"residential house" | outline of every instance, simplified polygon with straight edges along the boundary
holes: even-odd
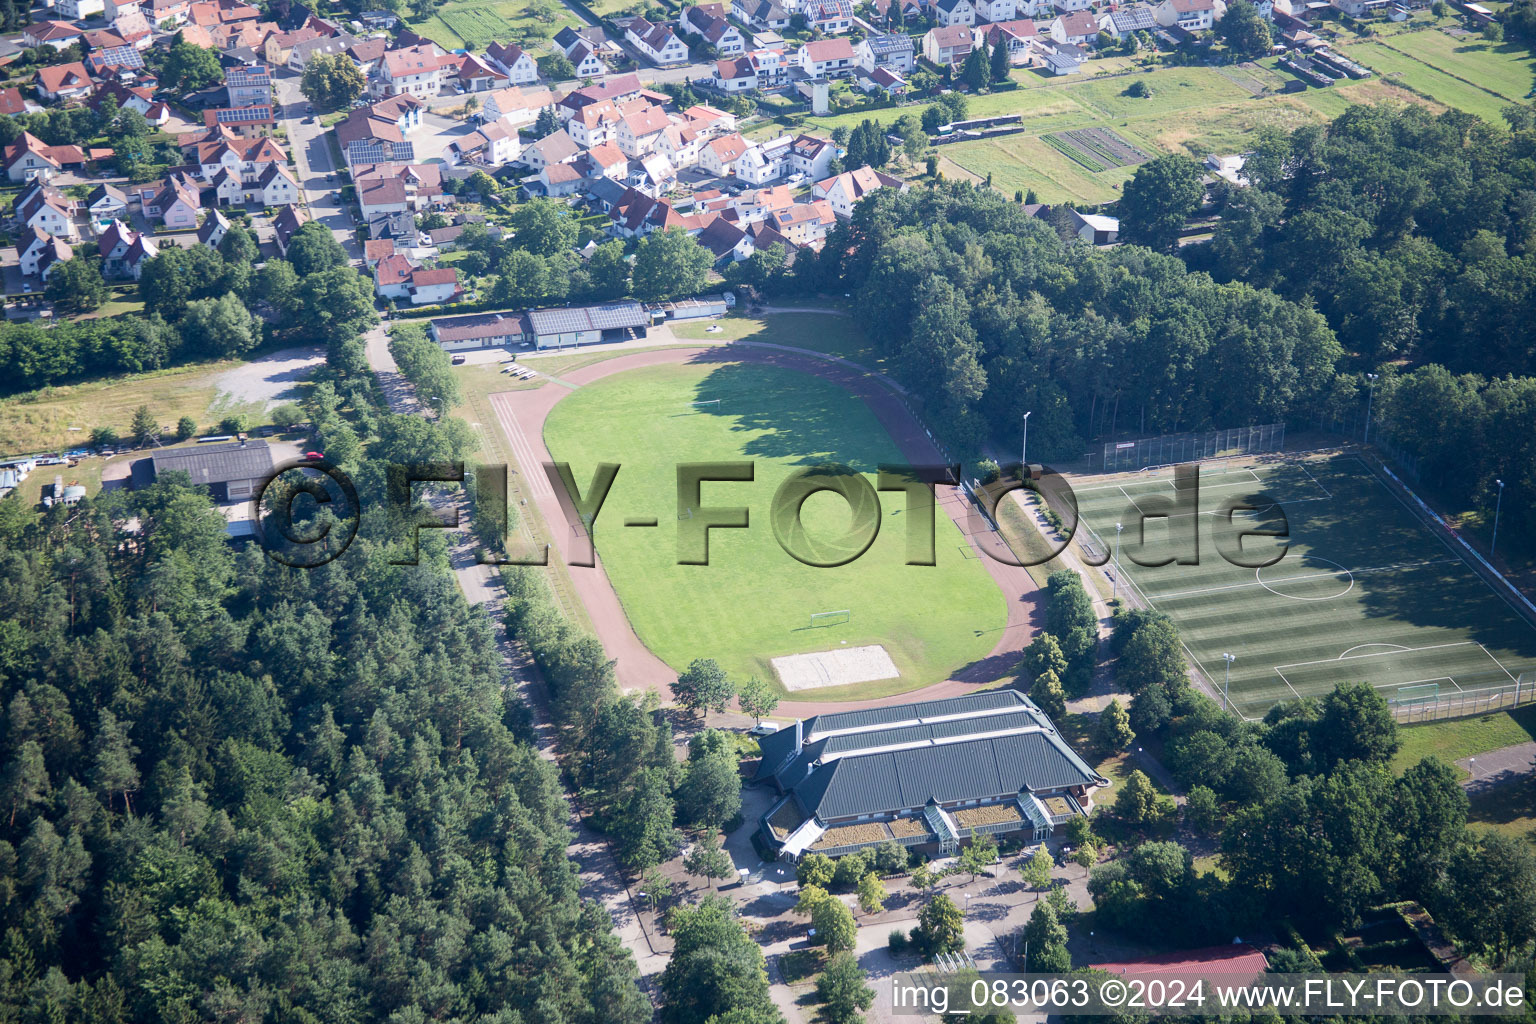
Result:
[[[648,104],[633,111],[619,121],[614,139],[624,153],[632,158],[638,158],[653,151],[660,143],[662,133],[672,123],[661,107]]]
[[[35,82],[40,97],[45,100],[56,101],[83,98],[91,94],[96,86],[83,62],[70,63],[40,68],[36,73]]]
[[[699,162],[701,147],[708,141],[697,131],[690,127],[678,124],[669,124],[664,130],[656,148],[653,152],[663,155],[674,168],[689,167]]]
[[[373,78],[390,42],[384,37],[372,37],[356,41],[345,51],[364,76],[365,80]]]
[[[244,182],[240,174],[222,166],[209,181],[217,205],[226,206],[244,203],[247,193]]]
[[[395,244],[393,239],[387,238],[365,240],[363,244],[365,266],[370,270],[374,269],[380,261],[395,253]]]
[[[38,255],[37,262],[37,274],[44,283],[48,281],[54,268],[72,258],[73,252],[72,248],[61,238],[51,238]]]
[[[163,228],[175,230],[187,230],[197,228],[200,205],[199,192],[180,177],[172,176],[156,196],[151,207],[146,208],[146,215],[153,208]]]
[[[628,25],[625,32],[626,38],[634,47],[656,64],[660,66],[678,65],[687,63],[689,56],[687,44],[667,25],[651,23],[642,17],[635,17]]]
[[[197,233],[198,242],[212,248],[217,248],[230,229],[230,223],[221,211],[215,208],[207,211],[205,218]]]
[[[406,183],[398,176],[368,176],[357,180],[357,197],[363,218],[369,220],[379,214],[400,213],[409,211],[409,198]]]
[[[1088,11],[1092,6],[1092,0],[1052,0],[1051,5],[1055,13],[1070,13],[1078,11]],[[1040,15],[1043,17],[1048,15]]]
[[[1098,18],[1099,29],[1121,41],[1128,36],[1140,32],[1153,33],[1157,27],[1153,9],[1148,4],[1135,4],[1130,6],[1120,7],[1100,14]]]
[[[263,66],[239,66],[225,69],[224,83],[228,98],[228,106],[237,108],[261,105],[270,106],[273,100],[273,84],[270,70]]]
[[[401,96],[388,99],[367,107],[354,110],[334,128],[336,141],[349,168],[359,165],[398,162],[411,163],[414,159],[414,145],[406,136],[406,130],[401,127],[402,122],[419,125],[420,105],[403,105],[400,101],[408,99],[415,104],[414,97]]]
[[[57,172],[67,167],[78,167],[84,164],[86,157],[84,151],[77,145],[47,146],[29,132],[23,131],[15,140],[4,148],[4,161],[9,180],[14,182],[31,181],[35,179],[47,180]]]
[[[566,131],[562,129],[525,147],[516,161],[536,172],[553,163],[568,163],[574,161],[581,153],[580,148]]]
[[[252,138],[268,133],[277,126],[277,111],[275,105],[263,104],[254,106],[206,109],[203,113],[205,127],[213,128],[223,126],[241,138]],[[169,113],[164,104],[156,104],[165,120],[169,120]]]
[[[976,20],[976,9],[970,0],[935,0],[933,7],[934,18],[939,27],[962,26],[970,27],[974,25]]]
[[[1050,22],[1048,33],[1054,42],[1086,47],[1093,45],[1100,30],[1097,18],[1089,11],[1075,11],[1059,15]]]
[[[688,127],[703,137],[714,137],[736,131],[737,121],[734,115],[705,104],[695,104],[682,112],[682,116]]]
[[[593,79],[605,72],[605,66],[594,49],[584,42],[579,42],[566,54],[573,66],[575,77],[579,79]]]
[[[27,112],[27,104],[19,89],[15,87],[8,87],[0,90],[0,114],[15,116]]]
[[[281,256],[286,257],[289,242],[294,234],[309,218],[297,205],[283,207],[273,219],[275,240]]]
[[[571,162],[547,164],[539,170],[535,178],[545,195],[552,198],[561,198],[575,193],[586,179],[579,160]]]
[[[370,10],[359,13],[359,19],[365,28],[371,31],[388,31],[394,29],[399,23],[399,17],[394,13],[383,10]]]
[[[587,151],[578,162],[587,178],[603,178],[618,180],[624,176],[627,171],[629,160],[615,142],[603,142]]]
[[[717,264],[745,260],[753,254],[754,249],[752,236],[737,225],[722,217],[716,217],[694,238],[698,244],[711,251],[715,258]]]
[[[505,86],[508,81],[507,75],[492,67],[471,53],[463,56],[460,61],[457,73],[457,82],[462,91],[471,93],[491,91]]]
[[[798,54],[800,67],[809,77],[816,78],[846,77],[852,75],[856,62],[853,47],[845,37],[810,41],[802,46]]]
[[[726,19],[722,4],[715,4],[684,7],[678,18],[679,29],[684,33],[701,36],[721,57],[732,57],[745,53],[747,41],[740,31]]]
[[[826,176],[830,169],[831,162],[836,156],[836,148],[831,141],[802,133],[794,137],[788,156],[787,163],[788,172],[802,174],[814,181]]]
[[[620,238],[640,238],[657,231],[675,227],[685,227],[688,223],[667,201],[647,195],[631,187],[607,210],[611,221],[609,232]]]
[[[144,0],[140,5],[141,11],[152,26],[159,28],[168,22],[175,26],[180,26],[186,23],[190,16],[191,0]]]
[[[725,93],[737,93],[758,89],[758,82],[756,70],[752,61],[745,56],[739,58],[716,60],[710,81],[713,87]]]
[[[856,83],[860,89],[866,93],[881,92],[893,99],[905,93],[907,86],[905,79],[891,69],[880,67],[869,73],[859,70],[856,79]]]
[[[103,183],[95,187],[85,201],[85,208],[92,220],[97,221],[108,220],[126,216],[129,204],[127,195],[118,186]]]
[[[121,10],[112,23],[112,29],[128,44],[140,50],[147,49],[153,42],[153,31],[146,15],[136,5]]]
[[[617,104],[607,100],[587,105],[578,110],[566,123],[566,129],[581,147],[590,148],[615,138],[618,126],[624,115]],[[647,106],[646,101],[631,101]]]
[[[915,45],[911,36],[904,34],[869,35],[857,44],[855,51],[858,66],[868,72],[872,72],[878,67],[886,67],[903,74],[911,72],[915,66]]]
[[[741,135],[733,133],[710,141],[699,152],[699,165],[710,173],[721,177],[734,176],[737,162],[748,152],[749,145]]]
[[[851,0],[800,0],[800,11],[811,28],[827,35],[836,35],[848,32],[852,28],[853,18],[853,10]]]
[[[788,11],[773,0],[732,0],[732,15],[740,21],[759,28],[776,31],[789,27],[792,18]]]
[[[1193,33],[1207,30],[1213,27],[1216,16],[1216,0],[1161,0],[1154,9],[1154,16],[1157,24],[1166,28],[1177,27],[1185,31]]]
[[[813,196],[828,203],[836,216],[846,219],[851,217],[855,206],[862,197],[882,188],[891,188],[904,192],[908,186],[906,182],[865,165],[860,168],[818,181],[813,188]]]
[[[195,167],[203,180],[211,181],[221,168],[238,175],[243,182],[252,182],[271,164],[287,164],[287,156],[273,140],[267,137],[241,138],[220,127],[219,135],[211,139],[205,138],[182,148],[189,153],[189,163]]]
[[[105,6],[103,0],[58,0],[56,10],[67,19],[73,21],[78,21],[104,14]]]
[[[88,71],[94,78],[126,80],[145,73],[146,67],[142,53],[132,45],[124,43],[92,51],[84,62]]]
[[[369,237],[373,239],[389,238],[394,240],[397,251],[410,252],[417,248],[419,235],[414,216],[409,213],[398,213],[378,214],[369,219],[368,224]]]
[[[621,105],[641,97],[643,88],[637,75],[632,73],[611,77],[600,82],[574,90],[557,101],[555,110],[562,122],[567,121],[583,106],[608,101]],[[555,100],[551,99],[540,106],[547,106]]]
[[[1053,75],[1062,76],[1079,73],[1086,58],[1086,51],[1079,47],[1068,44],[1058,44],[1054,49],[1042,53],[1043,66]]]
[[[761,90],[770,91],[782,88],[788,83],[791,69],[791,61],[782,49],[766,48],[758,48],[749,52],[746,57],[751,61],[757,77],[757,87]]]
[[[22,232],[16,243],[20,272],[26,276],[37,276],[39,268],[38,264],[45,251],[51,247],[54,237],[39,227],[27,227]]]
[[[265,207],[272,208],[297,203],[302,199],[302,192],[295,178],[285,165],[271,162],[262,170],[253,185],[253,193]]]
[[[542,110],[551,107],[555,101],[555,95],[548,89],[522,89],[515,86],[493,91],[483,99],[480,110],[481,121],[506,120],[519,127],[534,123]]]
[[[21,38],[22,45],[28,48],[48,46],[58,50],[63,50],[80,40],[84,33],[82,29],[65,21],[42,21],[28,26],[22,33]]]
[[[424,100],[438,95],[441,87],[443,66],[453,64],[453,59],[445,56],[435,44],[427,42],[386,52],[382,62],[376,73],[380,95],[389,96],[405,94]]]
[[[473,163],[490,167],[499,167],[517,159],[522,147],[518,128],[507,118],[482,125],[478,130],[451,142],[448,149],[460,163]]]
[[[553,41],[570,60],[575,64],[574,54],[578,47],[585,47],[599,57],[618,57],[622,52],[618,46],[608,39],[604,29],[598,26],[584,26],[577,28],[567,26],[559,31],[554,37]]]
[[[358,41],[349,35],[343,34],[331,37],[322,37],[306,40],[295,44],[289,49],[287,57],[283,65],[293,72],[302,73],[310,61],[319,56],[327,56],[346,52]]]
[[[144,264],[158,255],[158,247],[151,237],[145,234],[140,234],[135,237],[125,253],[123,264],[126,272],[136,281],[141,279]]]
[[[120,220],[114,219],[107,229],[98,236],[97,243],[98,251],[103,261],[102,268],[103,275],[109,277],[121,277],[128,273],[126,262],[128,252],[138,236],[127,224]]]
[[[1034,21],[1027,18],[978,26],[974,31],[977,46],[984,42],[990,49],[1000,45],[1005,47],[1011,64],[1015,66],[1027,65],[1031,61],[1032,43],[1038,36],[1038,27]]]
[[[413,305],[441,304],[452,301],[461,294],[459,285],[457,269],[451,268],[430,269],[420,268],[413,271],[408,282],[408,294]]]
[[[1018,14],[1018,5],[1017,0],[975,0],[976,15],[979,21],[995,22],[1003,22],[1010,21],[1016,18]]]
[[[493,42],[486,47],[485,58],[490,65],[504,74],[511,85],[517,86],[537,84],[539,75],[535,58],[516,44],[504,44]]]
[[[379,260],[374,269],[375,291],[382,299],[408,299],[411,274],[417,269],[406,256],[394,253]]]
[[[926,59],[937,65],[957,65],[964,61],[974,46],[974,39],[970,28],[960,25],[931,28],[923,37],[923,54]]]
[[[826,236],[836,221],[836,217],[829,203],[823,199],[807,203],[797,203],[786,209],[775,211],[767,219],[774,229],[797,246],[807,246],[819,249],[824,242]]]
[[[791,136],[781,135],[773,139],[751,146],[736,163],[736,177],[755,185],[763,185],[784,175],[793,141]]]

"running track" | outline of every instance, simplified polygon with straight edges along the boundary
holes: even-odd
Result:
[[[738,343],[694,349],[643,350],[594,363],[561,375],[570,385],[585,385],[614,374],[649,366],[675,364],[763,363],[806,372],[837,383],[867,403],[911,465],[940,464],[943,457],[899,399],[876,381],[870,372],[845,361],[771,347]],[[850,702],[783,701],[775,712],[777,716],[802,717],[829,710],[847,710],[957,695],[1011,675],[1023,649],[1032,638],[1042,615],[1043,597],[1026,570],[987,556],[985,550],[999,551],[1001,544],[955,488],[942,488],[938,501],[965,535],[1008,600],[1007,622],[990,657],[959,670],[953,678],[918,690],[882,698]],[[531,493],[555,536],[551,542],[568,562],[574,535],[568,515],[543,471],[528,471],[552,460],[543,439],[545,418],[570,389],[551,382],[536,389],[492,394],[489,399]],[[626,690],[656,689],[668,700],[676,673],[645,646],[635,633],[598,557],[596,568],[571,567],[569,571],[576,594],[586,608],[607,654],[615,660],[619,685]]]

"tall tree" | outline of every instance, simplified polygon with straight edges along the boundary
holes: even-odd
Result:
[[[1181,153],[1155,159],[1141,165],[1131,180],[1126,183],[1117,206],[1121,239],[1162,251],[1173,251],[1188,219],[1199,209],[1204,197],[1201,168]]]

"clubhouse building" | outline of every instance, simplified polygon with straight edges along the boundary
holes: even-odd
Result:
[[[1091,790],[1109,785],[1072,750],[1047,716],[1021,692],[1003,689],[946,699],[822,715],[800,721],[760,740],[762,759],[752,782],[771,784],[782,796],[759,821],[762,837],[781,859],[796,860],[810,851],[837,856],[892,840],[905,847],[934,846],[941,853],[954,853],[963,839],[982,834],[1027,832],[1030,839],[1044,840],[1055,827],[1092,808]]]

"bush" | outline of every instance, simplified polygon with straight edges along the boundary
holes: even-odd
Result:
[[[285,403],[272,410],[271,419],[274,425],[285,430],[289,429],[305,421],[306,413],[301,407],[293,403]]]
[[[895,955],[902,955],[908,950],[910,943],[909,937],[904,930],[897,928],[889,932],[887,945],[889,952]]]
[[[976,469],[980,482],[983,486],[992,484],[997,480],[1000,474],[999,465],[992,459],[983,459],[977,463]]]
[[[90,435],[91,443],[96,446],[109,446],[118,444],[121,439],[113,427],[97,427],[92,430]]]
[[[198,431],[198,427],[195,421],[189,416],[183,416],[177,421],[175,436],[178,441],[184,441],[196,435]]]
[[[246,418],[241,415],[232,415],[224,418],[220,421],[218,430],[222,434],[236,434],[246,430]]]
[[[1150,98],[1152,94],[1145,81],[1138,79],[1130,84],[1124,91],[1124,95],[1136,98]]]

